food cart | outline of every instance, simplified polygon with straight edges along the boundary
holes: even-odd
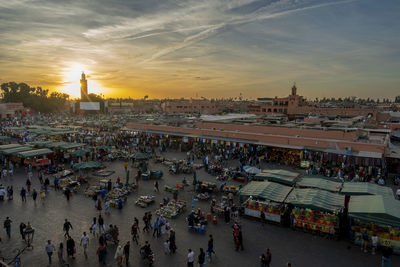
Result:
[[[285,206],[282,204],[269,201],[254,200],[250,198],[244,203],[245,210],[244,208],[244,214],[252,217],[261,218],[261,212],[263,212],[266,220],[279,223],[281,222],[281,212]]]
[[[147,207],[151,204],[154,203],[155,199],[155,196],[147,195],[145,196],[141,196],[136,200],[135,204],[143,208]]]
[[[156,215],[165,217],[170,219],[174,219],[186,209],[186,201],[180,200],[170,200],[167,205],[164,205],[155,211]]]

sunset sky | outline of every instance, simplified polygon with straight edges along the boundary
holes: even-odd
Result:
[[[207,97],[235,97],[242,93],[245,98],[287,96],[294,81],[297,85],[299,93],[309,98],[349,96],[368,97],[393,97],[400,94],[400,0],[329,1],[305,0],[256,1],[248,0],[82,0],[78,1],[62,0],[10,0],[0,2],[0,83],[11,81],[25,82],[31,85],[66,92],[75,97],[79,95],[79,79],[81,71],[86,71],[89,81],[89,92],[101,93],[108,97],[125,97],[140,98],[148,94],[150,98]]]

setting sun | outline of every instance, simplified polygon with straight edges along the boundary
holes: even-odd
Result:
[[[90,75],[91,71],[87,67],[80,64],[72,64],[71,67],[67,68],[63,71],[63,82],[64,86],[60,89],[62,90],[73,98],[80,98],[80,81],[82,72],[84,72],[88,81],[88,93],[103,94],[105,91],[97,82],[90,79]]]

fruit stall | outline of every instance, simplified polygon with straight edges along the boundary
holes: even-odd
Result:
[[[327,191],[318,189],[313,189],[309,188],[305,189],[295,188],[291,192],[287,197],[285,201],[286,204],[290,204],[294,206],[292,210],[292,226],[295,228],[316,233],[332,235],[338,234],[339,222],[338,213],[342,211],[344,207],[344,196]]]
[[[266,181],[261,182],[257,181],[252,181],[241,189],[239,191],[239,195],[241,202],[245,196],[246,200],[243,202],[242,207],[244,207],[244,214],[252,217],[261,218],[261,212],[263,212],[266,220],[277,222],[281,222],[281,212],[284,207],[284,202],[289,193],[292,191],[292,187],[287,186],[280,184],[272,182]]]
[[[147,207],[151,204],[154,203],[155,199],[155,196],[147,195],[143,196],[138,196],[140,197],[136,200],[135,204],[143,208]]]
[[[360,244],[361,242],[362,231],[365,229],[371,239],[373,232],[378,236],[378,245],[381,246],[391,247],[396,254],[400,254],[400,201],[390,197],[379,195],[366,195],[364,196],[352,196],[349,203],[349,216],[351,219],[351,228],[353,235],[353,239],[356,244]]]
[[[281,222],[281,210],[283,209],[284,205],[279,203],[276,203],[268,201],[254,200],[249,198],[245,203],[244,205],[245,207],[244,214],[250,216],[260,218],[261,216],[261,212],[263,212],[265,216],[265,219],[271,221],[279,223]]]

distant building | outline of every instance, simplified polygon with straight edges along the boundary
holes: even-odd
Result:
[[[16,116],[20,116],[25,114],[26,112],[26,111],[22,103],[0,103],[0,118],[12,118]]]
[[[185,99],[180,100],[174,100],[166,101],[161,104],[161,108],[164,113],[175,113],[198,114],[215,114],[221,112],[221,108],[217,104],[216,102],[204,99],[191,99],[189,100]]]
[[[259,98],[256,104],[248,106],[248,112],[252,114],[262,115],[279,114],[284,114],[293,118],[308,115],[322,115],[335,116],[350,117],[362,115],[366,116],[369,115],[375,117],[377,112],[377,108],[351,107],[326,106],[324,107],[316,106],[315,103],[307,103],[302,96],[297,95],[297,87],[293,85],[291,93],[288,97],[280,98]]]

